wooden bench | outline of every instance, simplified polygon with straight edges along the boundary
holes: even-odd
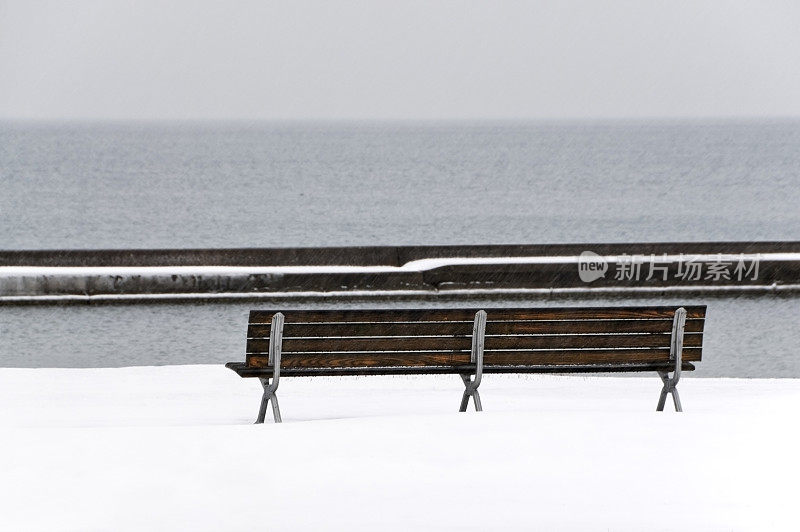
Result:
[[[264,422],[267,406],[271,401],[275,422],[282,421],[276,394],[280,377],[358,375],[459,374],[465,385],[460,407],[463,413],[472,397],[477,411],[482,409],[478,389],[483,373],[555,373],[656,371],[664,382],[656,410],[662,411],[668,394],[672,395],[676,411],[682,411],[677,386],[682,371],[695,369],[692,363],[700,360],[706,306],[669,307],[656,307],[436,309],[400,310],[309,310],[273,311],[255,310],[250,312],[245,362],[232,362],[225,365],[240,376],[259,378],[264,390],[256,423]]]

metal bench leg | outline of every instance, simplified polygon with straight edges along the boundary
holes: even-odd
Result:
[[[658,402],[657,407],[657,411],[663,411],[665,405],[667,393],[667,389],[666,388],[662,388]]]
[[[674,378],[670,379],[667,372],[659,372],[659,376],[662,378],[663,385],[657,407],[657,411],[663,411],[665,406],[667,395],[671,393],[676,412],[682,412],[682,407],[679,394],[676,386],[677,382]]]
[[[260,379],[262,385],[265,389],[263,393],[261,401],[257,419],[255,423],[258,424],[264,423],[267,406],[270,398],[268,393],[266,389],[268,384],[268,379]]]
[[[663,384],[658,403],[657,407],[657,411],[663,411],[665,406],[666,402],[667,395],[676,392],[674,385],[668,375],[668,372],[663,371],[659,371],[658,374],[661,379]]]
[[[476,365],[475,379],[471,381],[471,374],[460,374],[465,386],[459,410],[461,412],[466,412],[470,397],[473,399],[476,411],[482,411],[482,407],[478,388],[481,382],[483,367],[483,354],[486,322],[487,316],[485,311],[481,310],[476,313],[473,330],[471,357],[471,363]]]
[[[481,410],[482,412],[482,406],[479,392],[476,388],[472,395],[475,406],[476,411],[480,412]]]
[[[256,424],[264,423],[268,403],[271,402],[272,406],[274,419],[276,423],[281,423],[281,417],[276,393],[277,387],[277,382],[270,383],[270,379],[266,378],[259,378],[264,390],[262,397]]]
[[[466,412],[466,411],[468,404],[469,398],[469,394],[465,391],[462,397],[461,403],[459,408],[459,412]]]
[[[465,390],[463,393],[459,411],[462,412],[466,412],[469,403],[469,399],[472,398],[475,405],[476,411],[482,411],[482,407],[479,393],[475,384],[470,378],[471,376],[462,374],[461,377],[465,385]]]
[[[677,412],[682,412],[682,407],[679,394],[677,388],[673,388],[671,392],[672,393],[675,410]]]
[[[459,409],[459,412],[466,412],[470,396],[469,392],[465,389],[463,393]],[[469,377],[467,376],[461,375],[462,379],[466,381],[465,384],[469,382]]]
[[[681,374],[682,356],[682,348],[686,314],[685,309],[681,307],[676,311],[673,324],[670,352],[670,360],[674,362],[673,376],[670,379],[668,371],[659,371],[658,374],[662,381],[663,385],[657,406],[657,411],[663,411],[665,406],[667,394],[671,394],[676,412],[682,412],[682,407],[679,395],[676,387],[680,379]]]
[[[274,393],[271,398],[274,420],[277,423],[281,423],[282,421],[278,401],[277,397]]]
[[[257,419],[255,424],[260,424],[264,422],[268,403],[272,402],[273,415],[275,423],[281,423],[282,421],[278,402],[276,392],[279,385],[282,342],[282,336],[284,320],[284,315],[279,312],[272,317],[268,364],[273,367],[273,377],[271,383],[269,378],[259,378],[264,390]]]

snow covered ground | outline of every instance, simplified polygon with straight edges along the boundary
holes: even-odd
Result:
[[[797,514],[800,380],[684,379],[679,386],[686,412],[653,412],[661,383],[655,375],[632,378],[486,375],[481,390],[485,412],[456,413],[463,386],[457,376],[283,379],[278,392],[285,424],[252,425],[261,391],[257,380],[241,379],[221,366],[173,366],[108,369],[0,369],[0,530],[258,530],[799,530],[800,518]]]

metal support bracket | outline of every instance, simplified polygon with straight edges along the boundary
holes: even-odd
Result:
[[[465,386],[461,402],[459,412],[466,412],[470,397],[473,399],[476,411],[482,411],[481,401],[478,389],[481,382],[483,367],[483,357],[485,334],[487,315],[484,310],[479,310],[475,315],[472,338],[471,359],[471,363],[476,365],[475,379],[471,379],[471,374],[460,374]]]
[[[280,370],[284,317],[283,313],[278,312],[273,317],[271,323],[268,363],[273,369],[273,375],[271,380],[269,377],[258,377],[264,390],[257,419],[255,423],[259,424],[264,422],[268,403],[272,403],[273,416],[276,423],[280,423],[282,421],[276,392],[279,386]]]
[[[686,316],[686,309],[682,307],[676,310],[673,322],[670,350],[670,361],[674,363],[673,376],[669,377],[669,371],[659,371],[658,373],[662,381],[663,385],[657,406],[657,411],[663,411],[668,393],[672,395],[676,412],[682,412],[682,408],[679,394],[676,387],[680,379],[681,373],[683,340]]]

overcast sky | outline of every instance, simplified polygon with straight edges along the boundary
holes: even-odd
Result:
[[[800,2],[760,0],[755,2],[562,0],[550,2],[336,1],[237,2],[183,1],[61,1],[0,0],[0,117],[50,119],[540,119],[576,118],[800,116]]]

